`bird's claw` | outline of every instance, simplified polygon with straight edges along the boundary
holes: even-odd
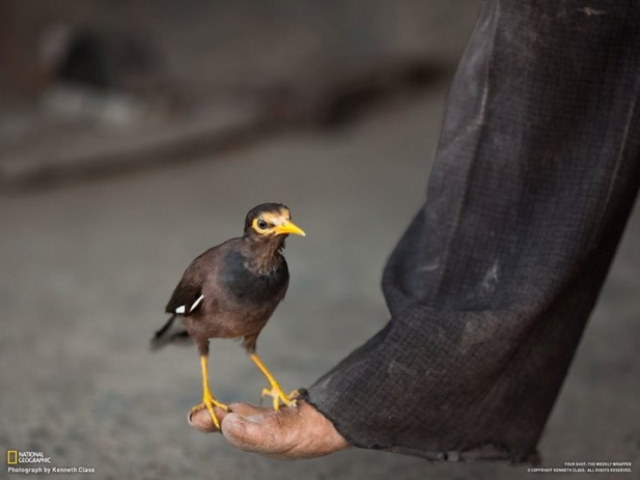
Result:
[[[192,418],[193,414],[203,409],[207,409],[216,428],[219,430],[221,429],[219,420],[216,415],[214,411],[214,407],[220,408],[225,411],[229,411],[228,406],[218,401],[210,394],[205,394],[203,398],[203,402],[193,407],[192,408],[189,413],[189,418]]]
[[[263,388],[261,394],[261,398],[269,397],[273,397],[273,406],[274,410],[279,411],[280,407],[280,402],[286,406],[295,408],[297,406],[297,402],[296,397],[300,396],[299,395],[299,391],[295,390],[288,395],[284,393],[280,387],[275,385],[270,388]]]

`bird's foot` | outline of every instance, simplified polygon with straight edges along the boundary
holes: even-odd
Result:
[[[220,408],[225,411],[230,411],[227,405],[220,402],[215,399],[212,394],[207,392],[203,397],[203,403],[195,406],[190,410],[189,415],[190,419],[197,412],[204,409],[207,409],[211,417],[214,424],[219,431],[220,429],[220,422],[216,415],[214,411],[214,407]]]
[[[289,407],[297,407],[297,399],[300,395],[300,391],[295,390],[288,395],[283,392],[282,388],[277,384],[273,384],[269,390],[269,388],[263,388],[261,395],[262,398],[269,397],[273,397],[273,406],[274,410],[279,411],[280,407],[280,402],[285,405]]]

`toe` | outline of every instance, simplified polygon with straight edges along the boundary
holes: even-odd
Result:
[[[264,418],[260,415],[244,416],[234,413],[227,415],[222,423],[222,433],[230,444],[239,449],[250,452],[266,453],[270,448],[266,444],[266,429],[264,427]]]
[[[216,426],[207,408],[203,406],[205,408],[199,408],[195,407],[189,412],[188,421],[189,424],[196,429],[204,433],[212,433],[221,431]],[[224,410],[218,408],[214,408],[214,411],[219,421],[223,419],[226,414]]]

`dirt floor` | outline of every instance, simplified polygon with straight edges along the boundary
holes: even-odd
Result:
[[[163,321],[162,309],[176,281],[190,259],[211,245],[240,233],[244,213],[255,204],[270,200],[286,202],[309,236],[289,240],[287,251],[292,277],[289,295],[260,338],[259,351],[287,388],[306,386],[379,329],[388,318],[378,284],[384,260],[423,199],[431,154],[435,146],[446,85],[417,98],[390,104],[365,121],[332,134],[285,135],[227,155],[135,175],[122,176],[30,194],[4,197],[0,205],[0,284],[4,318],[0,343],[0,447],[44,451],[58,466],[94,466],[97,478],[354,478],[513,479],[530,477],[525,467],[489,463],[432,465],[421,459],[369,451],[351,450],[313,461],[283,463],[236,451],[217,435],[205,436],[186,426],[186,412],[200,397],[199,367],[195,350],[174,347],[152,355],[148,350],[148,338]],[[631,461],[640,466],[640,383],[640,360],[636,353],[640,327],[640,249],[640,212],[636,211],[540,446],[545,466],[560,466],[569,461]],[[222,400],[256,401],[264,380],[234,341],[213,341],[213,390]]]

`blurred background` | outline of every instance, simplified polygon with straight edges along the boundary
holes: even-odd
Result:
[[[465,0],[432,1],[192,0],[29,1],[1,0],[0,5],[0,293],[3,315],[0,343],[0,449],[43,451],[58,466],[89,466],[103,479],[208,478],[314,478],[501,479],[528,478],[526,467],[487,463],[430,465],[425,460],[377,452],[352,450],[313,461],[282,463],[233,450],[220,436],[196,433],[186,423],[186,413],[202,396],[196,349],[172,347],[151,355],[147,341],[165,320],[164,306],[188,262],[205,249],[241,232],[245,213],[258,202],[285,202],[308,237],[291,239],[286,251],[292,277],[288,295],[260,337],[258,351],[286,389],[307,386],[382,327],[389,318],[378,286],[384,261],[423,200],[448,85],[473,27],[481,2]],[[640,214],[636,211],[630,222],[614,266],[540,446],[545,465],[562,466],[565,461],[634,461],[640,469],[640,362],[636,352],[640,321]],[[264,380],[236,342],[212,341],[212,391],[223,401],[257,401]]]

